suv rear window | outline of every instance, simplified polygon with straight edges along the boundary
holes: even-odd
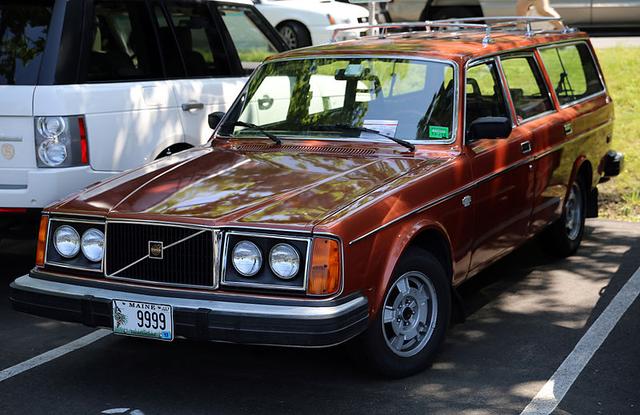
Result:
[[[36,85],[41,61],[45,47],[48,29],[52,14],[53,1],[4,1],[0,2],[0,85]]]
[[[544,48],[540,50],[544,65],[547,71],[554,88],[559,101],[562,105],[571,103],[600,92],[604,90],[598,71],[590,51],[586,44],[582,43],[555,47]]]

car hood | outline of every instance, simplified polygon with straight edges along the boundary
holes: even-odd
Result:
[[[302,146],[289,146],[290,150],[269,147],[269,151],[242,151],[227,149],[199,149],[185,152],[149,165],[93,187],[62,202],[50,209],[53,213],[58,212],[155,219],[171,217],[202,221],[214,225],[288,225],[295,227],[308,228],[388,182],[425,163],[427,159],[403,156],[399,154],[367,154],[361,149],[338,148],[341,154],[309,152]]]

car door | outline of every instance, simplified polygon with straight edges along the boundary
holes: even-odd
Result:
[[[529,158],[531,134],[527,129],[516,125],[509,137],[501,139],[490,139],[470,136],[469,127],[474,120],[483,117],[506,117],[514,120],[514,115],[508,105],[500,69],[496,59],[490,59],[474,64],[467,68],[465,110],[466,145],[471,161],[475,187],[467,202],[474,206],[475,225],[470,269],[471,274],[483,268],[498,257],[508,252],[523,241],[527,232],[532,203],[532,186],[534,174]]]
[[[593,1],[591,14],[592,18],[591,24],[595,26],[610,26],[621,25],[638,27],[640,24],[640,0],[626,0],[621,2],[612,0],[600,0]]]
[[[226,111],[242,88],[246,80],[236,54],[229,51],[228,38],[222,28],[222,21],[215,10],[206,2],[187,2],[169,1],[164,3],[164,7],[159,3],[154,6],[154,12],[157,22],[160,41],[164,48],[164,55],[172,55],[177,50],[180,61],[165,59],[169,77],[175,78],[170,80],[178,105],[185,141],[192,145],[199,145],[204,143],[210,138],[211,132],[206,118],[210,112]]]
[[[86,28],[84,32],[84,47],[76,65],[80,73],[77,84],[41,85],[37,87],[34,96],[34,115],[68,115],[81,114],[85,116],[88,141],[89,159],[92,169],[102,171],[120,171],[138,166],[155,158],[159,146],[181,140],[182,130],[174,94],[170,84],[164,78],[162,61],[151,17],[144,1],[122,1],[94,0],[86,5]]]

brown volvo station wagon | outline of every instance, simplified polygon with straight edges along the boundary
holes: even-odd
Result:
[[[35,269],[12,283],[11,299],[16,310],[111,329],[117,334],[171,340],[176,337],[259,344],[316,347],[351,341],[368,366],[392,377],[406,376],[423,369],[431,362],[460,303],[455,288],[538,233],[546,240],[545,246],[561,257],[575,253],[583,236],[585,217],[597,216],[597,184],[621,172],[622,155],[610,150],[613,127],[613,105],[589,40],[583,32],[532,32],[529,19],[487,22],[428,22],[426,31],[387,33],[388,29],[410,29],[409,25],[383,25],[378,36],[287,52],[269,59],[257,69],[228,113],[209,116],[216,131],[208,145],[162,159],[92,187],[47,208],[42,215]]]

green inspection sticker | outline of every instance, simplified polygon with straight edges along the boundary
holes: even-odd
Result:
[[[447,127],[435,126],[429,126],[428,134],[429,138],[438,139],[445,139],[449,138],[449,128]]]

